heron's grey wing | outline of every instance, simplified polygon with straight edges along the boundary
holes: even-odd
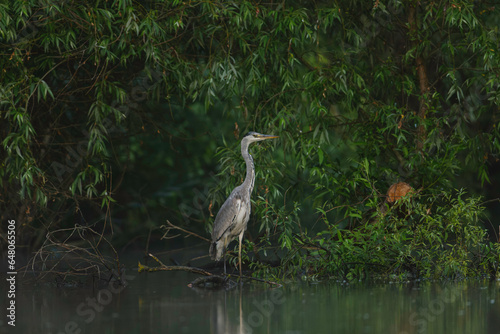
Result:
[[[222,236],[226,231],[230,231],[234,226],[236,220],[241,209],[243,204],[243,200],[239,194],[233,192],[227,199],[222,206],[219,211],[214,222],[212,234],[212,241],[217,242]]]

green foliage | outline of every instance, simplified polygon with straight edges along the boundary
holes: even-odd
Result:
[[[436,278],[445,277],[462,278],[488,273],[490,268],[488,261],[494,258],[498,267],[498,246],[495,257],[488,254],[483,246],[486,242],[486,231],[478,225],[478,217],[482,211],[479,200],[465,197],[463,191],[453,195],[444,193],[436,196],[419,196],[399,201],[387,211],[379,209],[373,213],[371,220],[360,220],[356,226],[350,229],[340,229],[337,225],[326,222],[327,228],[313,237],[300,237],[297,242],[302,245],[301,258],[298,264],[302,264],[301,270],[311,276],[329,276],[347,280],[379,277],[403,280],[418,278]],[[348,212],[348,217],[358,220],[359,214]]]

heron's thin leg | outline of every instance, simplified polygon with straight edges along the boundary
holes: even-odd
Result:
[[[244,230],[240,233],[239,238],[239,253],[238,251],[239,257],[239,264],[240,278],[242,275],[242,266],[241,253],[242,241],[244,233]]]
[[[224,274],[226,274],[226,266],[225,255],[225,251],[223,254],[224,269]]]

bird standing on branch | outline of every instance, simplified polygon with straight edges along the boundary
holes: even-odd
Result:
[[[240,276],[242,275],[241,262],[241,249],[243,236],[250,216],[251,208],[251,194],[254,188],[255,174],[255,169],[252,156],[248,152],[249,145],[254,142],[270,139],[278,138],[278,136],[266,135],[254,132],[250,132],[243,137],[241,144],[241,152],[246,164],[246,176],[244,182],[233,190],[218,212],[213,225],[212,236],[212,242],[210,248],[210,255],[213,260],[218,261],[224,257],[224,273],[226,273],[225,256],[225,251],[227,246],[235,237],[239,236],[239,250],[238,255]]]

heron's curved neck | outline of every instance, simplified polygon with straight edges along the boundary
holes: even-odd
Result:
[[[241,144],[241,152],[244,159],[246,163],[246,177],[242,185],[244,188],[248,190],[248,191],[250,195],[253,190],[254,186],[255,174],[255,170],[252,156],[249,154],[248,149],[250,144],[247,140],[243,140]]]

